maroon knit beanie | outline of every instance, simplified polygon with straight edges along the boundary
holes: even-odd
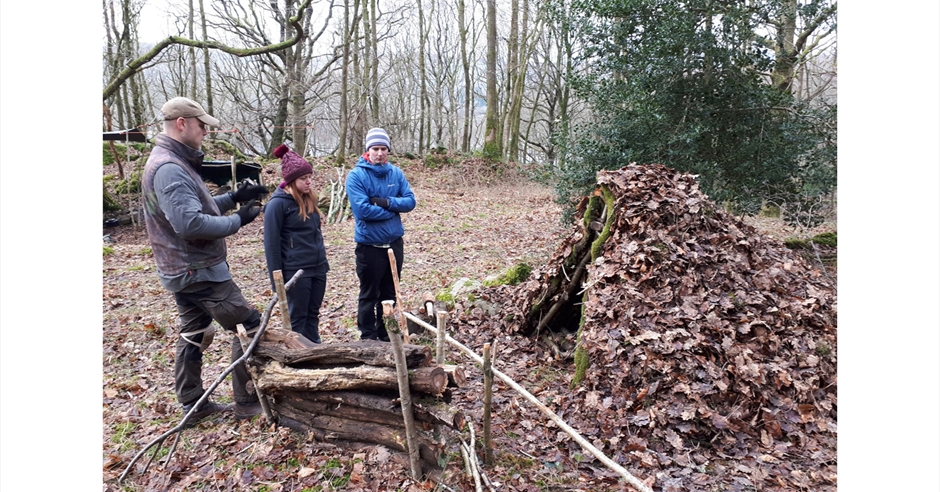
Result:
[[[289,184],[298,178],[307,174],[311,174],[313,170],[312,165],[296,153],[288,148],[285,144],[280,144],[274,151],[274,155],[282,160],[281,169],[284,182]]]

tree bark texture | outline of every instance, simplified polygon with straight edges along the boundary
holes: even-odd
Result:
[[[407,452],[405,431],[403,427],[391,427],[378,424],[338,418],[329,416],[312,415],[301,409],[295,408],[288,404],[284,404],[277,408],[284,425],[302,432],[311,432],[318,441],[349,441],[379,444],[398,451]],[[419,456],[425,463],[437,467],[438,460],[443,452],[443,446],[435,442],[429,437],[422,433],[418,435],[419,445]]]
[[[258,385],[261,390],[268,394],[281,394],[291,391],[327,391],[356,389],[379,390],[393,390],[399,388],[395,369],[390,367],[359,366],[347,368],[343,367],[324,369],[294,369],[276,361],[273,361],[260,367]],[[437,366],[417,368],[409,372],[409,386],[413,391],[434,395],[441,395],[447,385],[447,376],[443,369]]]
[[[328,366],[355,364],[362,364],[381,367],[395,367],[394,357],[387,343],[372,341],[358,341],[354,342],[326,344],[314,344],[310,347],[295,348],[294,346],[288,347],[281,343],[274,344],[268,343],[260,344],[255,352],[257,356],[271,359],[289,365],[307,363]],[[426,346],[405,344],[404,349],[409,369],[427,367],[431,361],[430,348]]]
[[[314,413],[338,416],[348,416],[353,419],[399,426],[403,425],[400,403],[397,398],[364,392],[348,391],[316,392],[299,391],[279,396],[278,400],[288,401],[293,407],[306,409]],[[444,425],[460,431],[465,423],[465,416],[462,411],[431,398],[415,398],[413,407],[415,420],[423,429],[429,429],[434,425]],[[356,417],[363,414],[362,418]]]

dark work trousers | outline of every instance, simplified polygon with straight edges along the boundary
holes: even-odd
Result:
[[[311,341],[317,343],[321,342],[318,329],[321,305],[324,298],[326,283],[326,277],[304,277],[299,279],[286,293],[288,304],[292,331],[299,333]]]
[[[394,284],[388,254],[388,248],[357,244],[355,249],[356,261],[356,270],[360,285],[360,291],[358,299],[358,314],[357,325],[362,339],[376,339],[387,341],[388,337],[383,318],[383,311],[381,303],[384,300],[396,300]],[[398,273],[400,277],[404,257],[403,252],[403,240],[400,238],[389,244],[396,258]]]
[[[252,332],[260,326],[260,313],[248,303],[232,280],[221,282],[200,282],[188,287],[182,292],[174,293],[180,319],[180,332],[184,333],[204,329],[214,320],[226,330],[235,333],[237,324],[242,324],[248,332]],[[174,373],[176,394],[179,402],[184,405],[193,403],[203,395],[204,391],[201,375],[202,353],[199,347],[188,342],[181,336],[177,341]],[[258,400],[256,393],[246,391],[246,385],[251,379],[244,364],[240,364],[232,371],[233,396],[237,403],[250,403]],[[233,362],[243,355],[243,350],[237,338],[232,336],[231,358]],[[190,337],[194,342],[200,343],[204,334],[200,334]]]

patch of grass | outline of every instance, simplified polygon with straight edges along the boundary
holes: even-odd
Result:
[[[112,442],[120,445],[119,450],[120,452],[124,452],[133,447],[135,443],[134,440],[129,438],[129,434],[134,430],[135,424],[131,422],[122,422],[115,426],[111,439]]]
[[[151,360],[161,365],[165,365],[168,363],[168,359],[166,355],[162,352],[154,352],[150,357]]]
[[[129,267],[125,270],[130,271],[141,271],[145,269],[144,265],[135,265],[130,267]]]
[[[158,447],[152,447],[144,454],[148,459],[156,454],[155,459],[159,460],[169,454],[169,447],[160,446]]]
[[[150,247],[145,247],[138,252],[139,255],[142,255],[147,256],[152,255],[152,248]]]
[[[447,289],[443,289],[435,295],[435,300],[443,302],[447,305],[448,312],[454,308],[454,299],[452,293]]]
[[[103,246],[103,255],[105,256],[114,254],[114,249],[111,247],[107,246]]]

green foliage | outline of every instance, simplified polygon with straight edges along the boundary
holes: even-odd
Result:
[[[454,159],[449,156],[444,152],[435,152],[433,149],[431,153],[425,156],[424,161],[425,166],[432,169],[439,169],[453,163]]]
[[[438,292],[435,296],[435,300],[443,302],[447,305],[448,310],[452,310],[454,305],[454,300],[453,296],[450,291],[446,289],[442,289],[442,290]]]
[[[115,157],[109,142],[103,142],[103,149],[102,160],[104,167],[115,163]],[[120,158],[122,162],[128,160],[128,153],[126,144],[114,142],[114,149]],[[137,155],[133,156],[134,159],[142,155],[146,148],[146,144],[137,142],[130,143],[130,147],[137,151]]]
[[[107,187],[103,187],[103,211],[108,212],[112,212],[121,210],[123,208],[119,202],[109,193]]]
[[[576,0],[572,6],[576,34],[586,45],[581,62],[592,66],[573,81],[573,87],[592,104],[596,120],[573,128],[571,137],[561,139],[562,156],[554,172],[558,178],[557,195],[571,217],[571,199],[588,194],[600,169],[616,169],[634,162],[641,164],[661,164],[674,169],[698,175],[701,188],[714,202],[731,202],[741,212],[756,213],[765,199],[772,198],[775,203],[786,203],[806,195],[828,194],[836,186],[835,149],[836,107],[812,107],[799,103],[790,94],[767,83],[762,74],[772,69],[774,58],[757,33],[758,15],[750,4],[694,0],[678,3],[667,0]],[[757,9],[771,9],[773,2],[758,3]]]
[[[140,193],[141,189],[141,185],[142,169],[136,169],[128,176],[124,180],[117,183],[114,188],[115,192],[119,194],[127,194]]]
[[[526,280],[529,276],[532,270],[531,266],[530,266],[524,262],[522,262],[510,268],[495,279],[484,281],[483,285],[486,286],[509,285],[516,285]]]
[[[111,247],[107,246],[103,246],[103,255],[105,256],[110,255],[114,253],[114,249]]]
[[[837,247],[837,233],[833,232],[826,232],[817,235],[812,238],[812,242],[821,245],[831,247]]]

